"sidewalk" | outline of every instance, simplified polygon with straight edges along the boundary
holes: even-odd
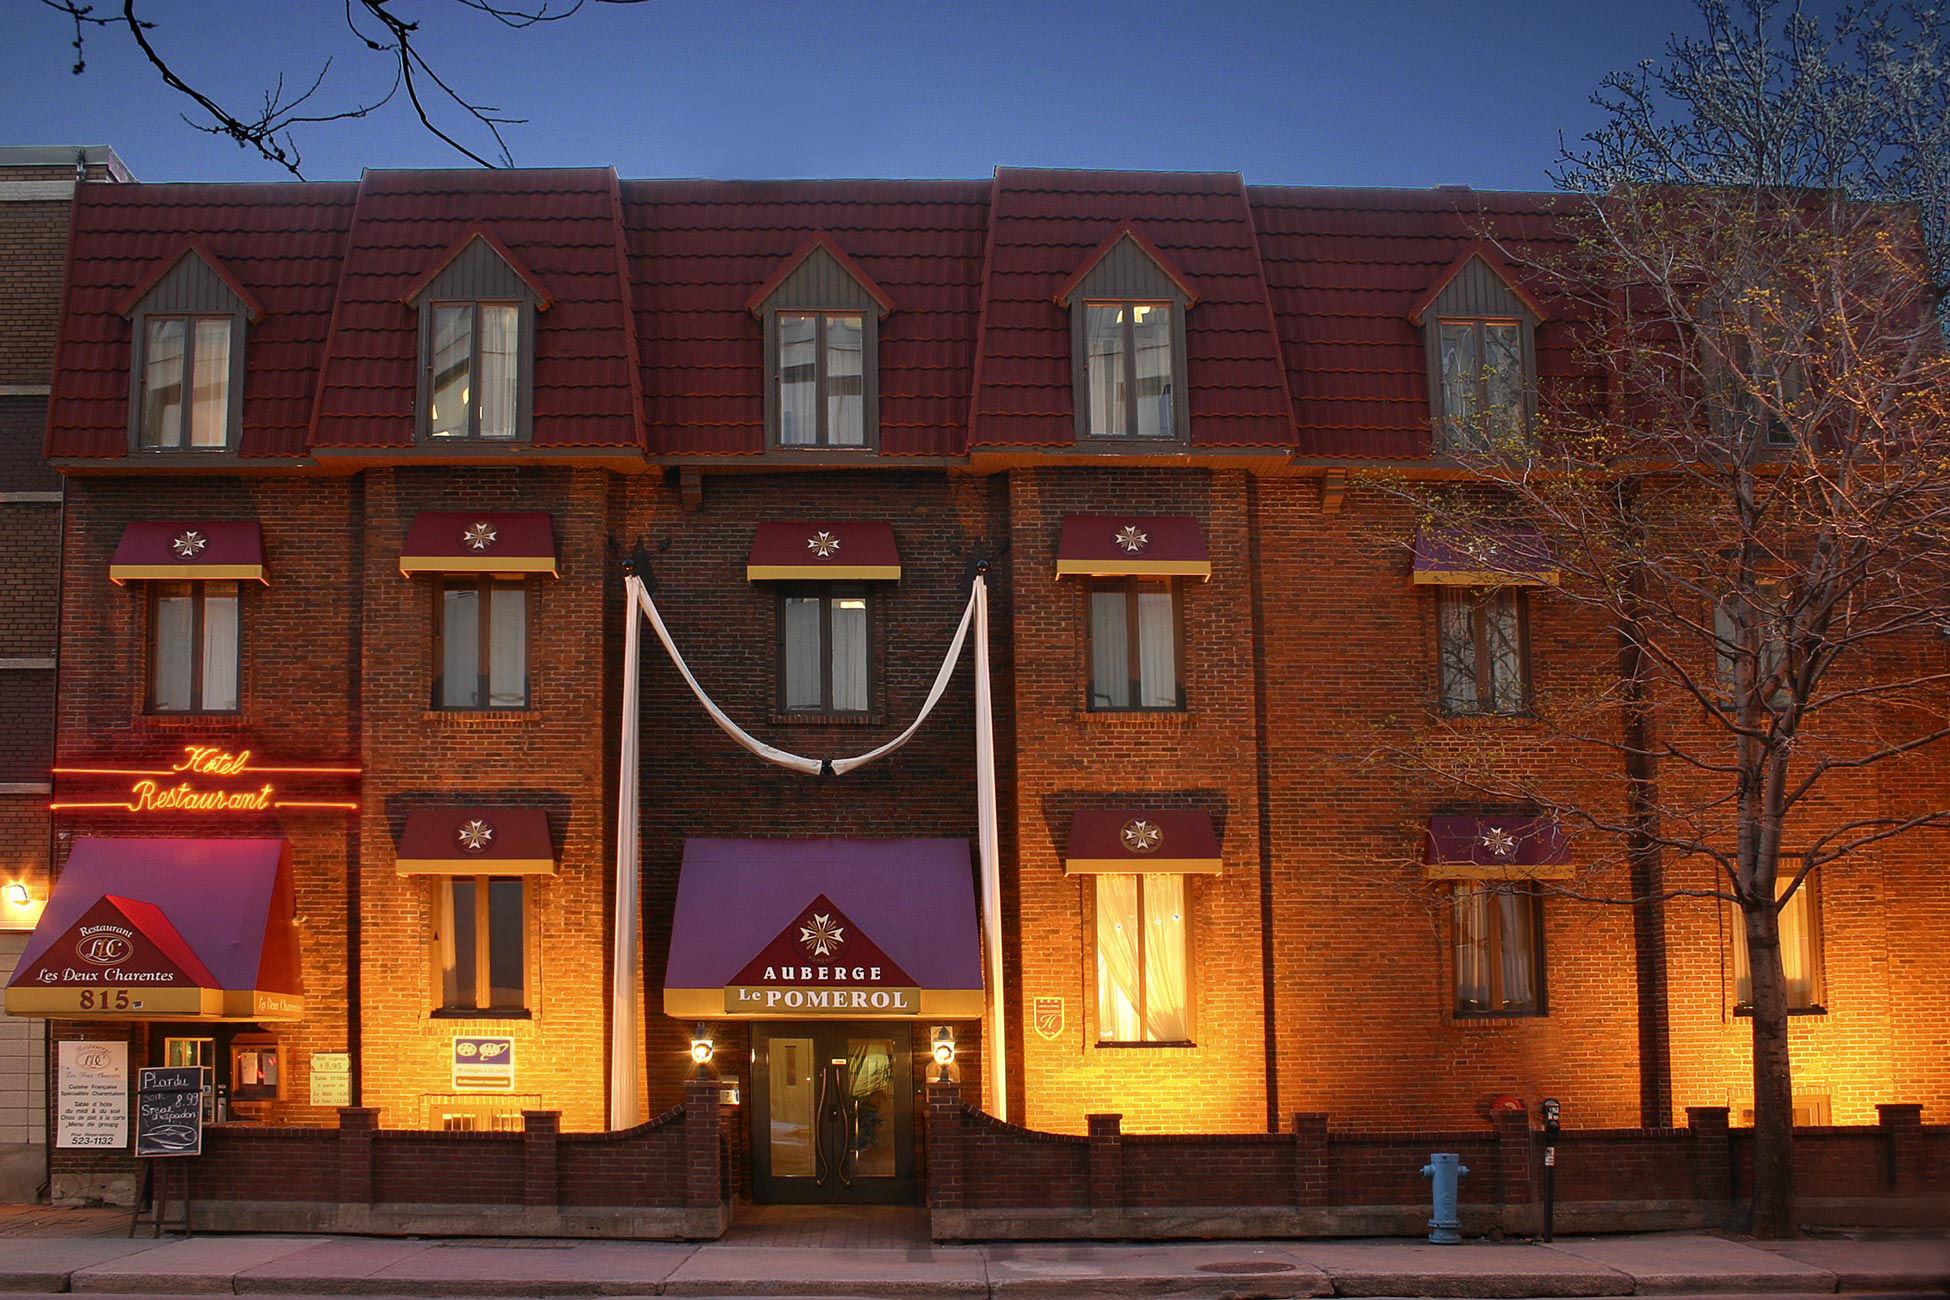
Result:
[[[788,1296],[926,1297],[956,1300],[1094,1300],[1098,1297],[1252,1297],[1383,1296],[1521,1297],[1710,1294],[1787,1296],[1866,1291],[1950,1295],[1950,1237],[1827,1238],[1764,1244],[1690,1233],[1561,1239],[1556,1244],[1474,1242],[1450,1248],[1403,1240],[932,1245],[900,1219],[872,1245],[799,1244],[825,1231],[737,1233],[713,1243],[221,1235],[161,1239],[24,1233],[0,1238],[0,1291],[154,1294],[461,1296]]]

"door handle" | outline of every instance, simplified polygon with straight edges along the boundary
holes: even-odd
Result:
[[[814,1149],[815,1165],[815,1186],[824,1186],[832,1173],[829,1164],[830,1158],[826,1149],[826,1131],[827,1094],[829,1075],[828,1070],[822,1067],[819,1072],[811,1134]]]

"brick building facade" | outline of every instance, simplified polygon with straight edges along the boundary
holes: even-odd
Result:
[[[1545,894],[1495,975],[1495,1015],[1464,994],[1449,884],[1423,860],[1435,818],[1550,840],[1549,867],[1577,861],[1538,810],[1472,806],[1428,776],[1361,761],[1376,736],[1480,735],[1587,797],[1624,799],[1624,775],[1565,760],[1517,710],[1435,720],[1439,713],[1437,596],[1410,581],[1415,518],[1371,476],[1431,465],[1431,370],[1416,301],[1442,288],[1488,225],[1536,218],[1537,196],[1248,188],[1237,177],[1000,170],[992,182],[621,182],[610,172],[370,173],[359,183],[81,187],[46,447],[68,485],[54,801],[60,842],[106,841],[136,875],[147,837],[287,844],[303,1010],[283,1016],[61,1016],[58,1033],[131,1042],[131,1061],[215,1066],[240,1116],[329,1124],[339,1104],[376,1108],[383,1128],[519,1127],[522,1109],[559,1111],[568,1132],[650,1116],[681,1100],[696,1041],[736,1088],[726,1118],[759,1196],[819,1195],[812,1160],[829,1050],[856,1171],[911,1188],[921,1106],[895,1106],[949,1029],[967,1095],[996,1103],[990,1021],[917,976],[910,990],[963,1013],[819,1027],[822,1021],[666,1013],[685,935],[733,928],[722,900],[790,906],[780,944],[822,932],[891,970],[974,952],[977,869],[865,926],[869,894],[816,864],[856,840],[966,852],[979,836],[975,698],[965,657],[937,709],[903,749],[841,778],[764,765],[721,732],[645,632],[639,729],[640,968],[618,972],[615,891],[626,570],[642,577],[701,689],[757,741],[814,757],[860,753],[899,736],[926,700],[981,565],[990,593],[1009,1118],[1066,1134],[1121,1112],[1123,1133],[1260,1133],[1312,1112],[1347,1125],[1423,1130],[1481,1123],[1496,1098],[1564,1097],[1578,1126],[1664,1125],[1687,1106],[1740,1105],[1746,1023],[1736,1017],[1719,906],[1684,898],[1646,914]],[[1827,1122],[1872,1122],[1878,1101],[1950,1114],[1940,955],[1950,950],[1950,898],[1922,833],[1825,875],[1819,902],[1825,1014],[1797,1021],[1797,1087]],[[1604,627],[1533,592],[1527,655],[1537,693],[1602,684],[1616,670]],[[710,841],[793,842],[748,850],[753,861],[804,852],[741,893],[686,903]],[[1545,386],[1577,378],[1566,331],[1552,320],[1523,342]],[[1860,804],[1942,795],[1941,776],[1921,765],[1856,787]],[[112,1194],[127,1164],[64,1157],[56,1192]],[[821,573],[891,533],[895,563]],[[270,985],[218,987],[247,1010],[278,1006]],[[774,525],[809,553],[762,557],[755,539]],[[174,806],[131,793],[133,780],[190,790]],[[525,857],[511,847],[521,825],[547,834]]]

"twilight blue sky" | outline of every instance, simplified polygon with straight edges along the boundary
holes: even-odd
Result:
[[[566,21],[516,32],[445,0],[395,0],[395,12],[424,21],[427,57],[458,85],[530,123],[506,129],[518,165],[614,165],[624,177],[986,176],[995,165],[1238,170],[1255,183],[1543,188],[1561,136],[1572,141],[1596,121],[1587,99],[1605,73],[1660,54],[1670,33],[1700,30],[1691,0],[1347,3],[1222,0],[941,3],[934,0],[706,3],[665,0],[624,9],[593,5]],[[35,0],[10,0],[0,21],[0,144],[111,144],[141,180],[280,180],[281,170],[182,124],[179,105],[120,32],[90,31],[86,74],[69,75],[71,28]],[[237,107],[254,105],[280,69],[290,83],[308,81],[328,54],[337,55],[320,102],[343,103],[388,84],[385,66],[345,34],[340,0],[143,0],[159,27],[150,36],[191,81]],[[401,101],[370,120],[308,128],[298,136],[308,179],[356,178],[362,168],[467,165],[413,122]]]

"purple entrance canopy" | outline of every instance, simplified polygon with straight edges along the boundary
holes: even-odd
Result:
[[[919,1012],[952,1018],[981,1014],[982,966],[969,844],[964,839],[751,839],[695,838],[686,840],[665,979],[665,1013],[686,1018],[725,1016],[724,990],[822,895],[913,981],[920,992]],[[830,955],[833,962],[845,961],[843,946]]]

